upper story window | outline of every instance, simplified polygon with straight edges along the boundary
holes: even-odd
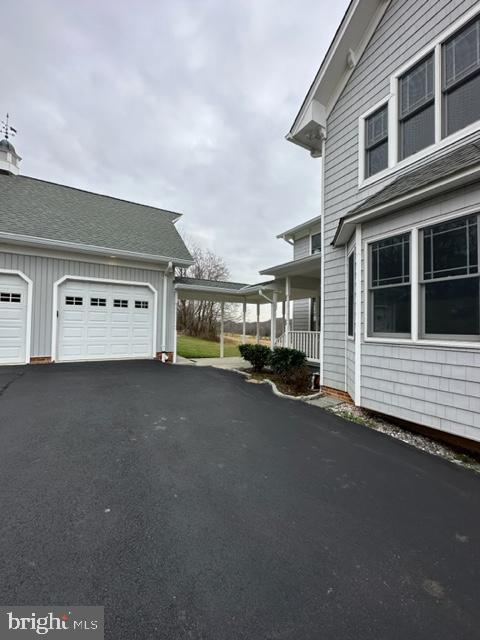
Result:
[[[403,159],[434,143],[435,139],[434,77],[434,56],[431,54],[399,78],[399,157]]]
[[[312,234],[311,237],[311,254],[321,253],[322,248],[321,243],[321,233],[316,233],[318,234]]]
[[[365,177],[369,177],[388,167],[388,105],[386,104],[365,119]]]
[[[466,26],[445,42],[442,48],[443,64],[443,108],[444,112],[443,135],[447,136],[463,128],[480,118],[480,19],[478,18]]]

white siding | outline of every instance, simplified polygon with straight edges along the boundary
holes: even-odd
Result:
[[[304,299],[302,300],[297,300],[293,302],[293,330],[304,331],[310,330],[310,299]],[[310,235],[295,239],[293,248],[294,260],[296,260],[310,256]]]

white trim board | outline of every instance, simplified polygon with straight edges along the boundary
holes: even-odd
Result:
[[[52,361],[56,361],[57,349],[57,343],[58,321],[57,313],[58,307],[58,290],[60,285],[69,280],[84,282],[92,282],[141,287],[145,287],[151,290],[154,296],[154,303],[152,349],[152,357],[156,358],[157,331],[158,313],[158,291],[149,283],[145,282],[129,281],[114,279],[67,275],[65,275],[53,283],[52,320],[51,347],[51,357]]]
[[[17,276],[24,280],[27,284],[27,312],[26,325],[25,348],[25,360],[22,364],[27,364],[30,362],[31,354],[31,339],[32,319],[33,297],[33,282],[26,274],[19,270],[4,269],[0,267],[0,273]],[[8,363],[2,363],[2,366],[10,364]],[[14,364],[19,364],[16,361]]]

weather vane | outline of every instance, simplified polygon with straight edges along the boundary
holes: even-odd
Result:
[[[8,140],[10,136],[13,136],[17,134],[17,130],[13,127],[9,125],[9,115],[7,112],[5,120],[1,120],[1,131],[2,131],[4,135],[6,140]]]

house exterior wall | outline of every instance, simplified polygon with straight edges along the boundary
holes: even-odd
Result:
[[[161,351],[162,331],[163,270],[153,270],[152,265],[138,266],[122,266],[98,262],[90,262],[80,256],[64,257],[55,257],[53,252],[48,252],[52,255],[38,255],[18,252],[12,247],[5,247],[0,252],[0,269],[20,270],[33,281],[31,357],[51,357],[53,298],[54,283],[66,275],[111,279],[150,283],[158,293],[157,334],[157,351]],[[174,314],[168,311],[173,304],[173,277],[169,275],[169,282],[167,294],[167,351],[173,351],[174,339]]]
[[[293,301],[293,330],[300,331],[306,331],[310,330],[310,299],[303,299]],[[293,258],[296,260],[310,256],[310,234],[307,235],[296,239],[295,238],[293,248]]]
[[[478,4],[477,0],[438,0],[422,3],[417,0],[391,0],[382,19],[327,120],[327,138],[325,143],[323,199],[324,233],[324,342],[323,385],[347,391],[353,396],[355,389],[355,342],[346,337],[346,259],[348,247],[333,248],[331,244],[340,218],[346,215],[358,204],[386,185],[396,173],[359,190],[358,166],[359,117],[390,94],[390,76],[472,7]],[[362,268],[362,288],[361,405],[431,427],[437,428],[480,440],[480,426],[473,425],[479,414],[480,351],[473,346],[470,350],[453,347],[441,348],[395,344],[382,344],[364,341],[365,272]],[[362,242],[382,232],[394,232],[413,220],[423,222],[447,211],[460,211],[465,202],[471,203],[480,200],[478,188],[463,188],[453,196],[447,196],[394,216],[390,215],[374,223],[362,226]]]

